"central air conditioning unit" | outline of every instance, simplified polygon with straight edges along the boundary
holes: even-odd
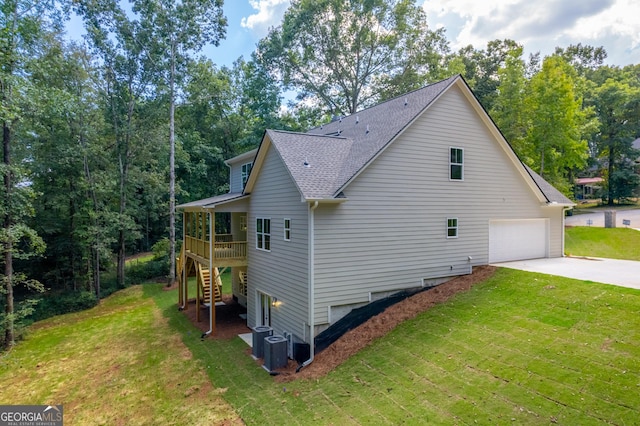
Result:
[[[255,326],[252,331],[252,355],[256,358],[264,358],[264,339],[269,336],[273,335],[273,329],[268,326]]]
[[[288,362],[287,351],[287,340],[285,337],[277,335],[273,335],[264,338],[264,367],[267,371],[271,372],[279,368],[286,367]]]

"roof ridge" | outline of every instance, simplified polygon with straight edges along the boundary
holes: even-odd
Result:
[[[428,88],[435,85],[443,83],[450,80],[452,81],[461,76],[461,74],[457,74],[448,78],[431,83],[405,93],[398,95],[375,104],[367,107],[363,109],[340,117],[340,119],[351,117],[358,114],[365,113],[372,109],[381,107],[388,103],[390,103],[404,97],[406,97]],[[317,126],[310,128],[306,133],[316,130],[321,129],[326,125],[335,123],[338,120],[334,120],[326,123],[321,124]]]
[[[342,139],[352,139],[344,136],[338,136],[330,134],[314,134],[306,132],[293,131],[283,130],[271,129],[267,129],[267,132],[273,132],[287,134],[305,136],[321,137],[325,138]]]

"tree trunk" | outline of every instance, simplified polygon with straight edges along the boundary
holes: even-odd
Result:
[[[7,122],[3,122],[3,160],[5,167],[4,181],[5,189],[5,207],[6,211],[3,223],[6,239],[3,246],[5,267],[4,267],[6,299],[5,312],[6,318],[4,346],[8,349],[14,345],[14,315],[13,276],[13,247],[10,230],[12,225],[11,204],[12,187],[11,156],[11,130]]]
[[[170,247],[170,269],[168,279],[168,286],[174,282],[176,273],[176,239],[175,218],[176,214],[175,185],[175,136],[174,132],[175,94],[175,72],[176,50],[175,42],[171,44],[171,50],[170,91],[170,118],[169,129],[170,133],[169,137],[170,147],[170,186],[169,190],[170,212],[170,233],[169,237]]]
[[[607,204],[610,206],[613,206],[613,197],[612,182],[612,178],[614,171],[615,149],[614,144],[610,141],[609,152],[608,177],[608,200]]]
[[[117,271],[117,281],[120,288],[125,288],[125,235],[124,224],[122,220],[124,216],[126,207],[125,180],[126,182],[126,167],[123,163],[122,159],[120,159],[120,204],[119,209],[120,225],[118,233]]]
[[[70,193],[69,198],[69,235],[71,251],[69,255],[70,268],[71,272],[71,277],[73,284],[73,290],[77,292],[78,274],[76,260],[75,237],[76,234],[75,229],[75,215],[76,217],[74,194],[75,192],[72,177],[69,182],[69,189]],[[66,283],[65,288],[66,290]]]
[[[81,134],[80,139],[82,148],[84,149],[83,161],[85,176],[89,184],[89,191],[91,195],[95,217],[93,223],[95,230],[95,247],[90,248],[91,258],[89,263],[94,262],[94,266],[92,269],[92,277],[93,287],[97,299],[100,300],[101,287],[100,278],[100,238],[99,233],[98,206],[97,198],[87,156],[84,135]]]

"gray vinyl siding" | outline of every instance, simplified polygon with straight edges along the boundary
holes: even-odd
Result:
[[[281,305],[271,309],[271,325],[279,335],[285,331],[293,333],[301,338],[305,337],[305,324],[309,323],[308,308],[309,303],[308,282],[308,204],[301,201],[301,196],[275,149],[270,147],[250,198],[250,213],[248,217],[248,290],[248,324],[251,328],[256,325],[257,307],[257,290],[279,299]],[[256,249],[256,218],[271,218],[271,251],[267,252]],[[284,241],[284,218],[291,219],[291,241]]]
[[[549,238],[550,242],[549,257],[552,258],[564,256],[563,250],[564,222],[564,210],[560,205],[555,207],[550,207],[543,209],[544,217],[548,217],[550,220],[550,234]]]
[[[250,158],[249,160],[245,160],[238,163],[232,164],[230,170],[230,192],[234,193],[238,193],[243,191],[242,178],[242,165],[253,162]]]
[[[421,286],[423,278],[431,278],[449,269],[460,270],[472,265],[487,265],[489,245],[489,220],[495,219],[538,218],[550,217],[551,256],[560,256],[561,232],[561,209],[543,207],[458,87],[453,86],[353,181],[343,190],[349,201],[338,205],[320,205],[315,214],[315,323],[328,323],[328,307],[368,302],[371,294]],[[449,147],[464,148],[464,181],[449,181]],[[458,238],[446,239],[447,218],[458,218]]]
[[[242,181],[241,176],[242,164],[238,163],[231,165],[230,170],[230,178],[229,182],[230,188],[229,192],[233,193],[237,193],[242,192],[243,188],[242,187]]]

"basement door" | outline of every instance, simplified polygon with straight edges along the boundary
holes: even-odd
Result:
[[[489,223],[489,263],[523,260],[529,259],[544,258],[548,257],[549,235],[549,219],[519,219],[517,220],[491,220]]]
[[[258,292],[259,305],[258,306],[258,319],[259,325],[266,326],[271,326],[271,312],[272,300],[271,296],[261,292]]]

